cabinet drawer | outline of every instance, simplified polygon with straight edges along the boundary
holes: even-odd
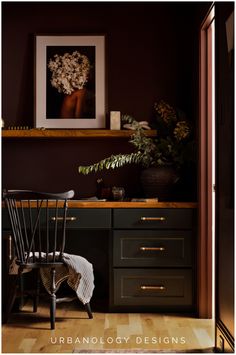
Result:
[[[114,222],[113,227],[119,229],[123,228],[142,229],[153,229],[157,228],[164,229],[191,229],[193,222],[193,209],[114,209]]]
[[[111,229],[111,209],[77,209],[69,208],[67,215],[68,220],[67,223],[67,229]],[[10,228],[9,217],[6,209],[3,209],[2,215],[3,221],[3,228],[6,230]],[[46,224],[46,209],[42,209],[40,217],[42,229]],[[25,209],[26,225],[30,226],[29,216],[27,209]],[[55,212],[54,208],[51,208],[49,214],[50,219],[55,216]],[[63,216],[58,215],[59,218]]]
[[[137,269],[114,269],[114,305],[144,306],[192,306],[192,271],[189,269],[153,269],[149,270]]]
[[[75,220],[70,222],[67,224],[67,228],[74,229],[74,228],[79,229],[85,229],[83,228],[90,229],[110,229],[111,227],[111,210],[109,209],[74,209],[70,208],[68,211],[68,217],[75,217]]]
[[[141,231],[139,230],[121,230],[113,232],[113,265],[117,267],[132,267],[173,266],[191,266],[192,262],[192,240],[191,242],[192,235],[191,231],[183,230],[174,230],[169,231],[163,230],[164,231],[158,230],[154,231],[146,230]]]

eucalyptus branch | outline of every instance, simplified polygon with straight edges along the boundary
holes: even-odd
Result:
[[[111,156],[100,161],[92,165],[88,166],[79,166],[78,171],[83,174],[86,175],[92,172],[97,172],[102,170],[105,169],[110,170],[108,169],[113,169],[122,167],[125,165],[135,163],[133,164],[138,164],[142,162],[143,157],[142,153],[139,151],[135,153],[125,154],[111,155]]]

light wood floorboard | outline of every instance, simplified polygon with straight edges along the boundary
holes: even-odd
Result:
[[[132,350],[136,349],[148,351],[157,350],[174,350],[181,351],[195,349],[204,349],[213,347],[214,343],[214,325],[212,320],[197,319],[189,316],[184,316],[171,314],[145,313],[104,313],[94,312],[94,319],[87,319],[87,313],[75,302],[68,304],[60,304],[57,308],[56,330],[51,331],[49,321],[49,310],[47,306],[41,305],[37,313],[31,313],[31,306],[27,305],[21,313],[12,314],[7,324],[3,325],[2,330],[2,353],[72,353],[75,349],[106,350],[121,349]]]

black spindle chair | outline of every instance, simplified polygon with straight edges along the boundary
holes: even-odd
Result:
[[[63,265],[63,253],[65,248],[66,234],[67,211],[68,207],[67,200],[74,196],[74,191],[69,191],[57,194],[53,193],[46,193],[24,190],[9,190],[4,192],[3,196],[9,215],[16,257],[16,263],[18,266],[18,273],[19,279],[25,269],[31,269],[50,268],[51,281],[50,288],[51,294],[50,315],[51,329],[55,329],[56,297],[56,289],[55,280],[57,267]],[[39,281],[37,281],[36,294],[33,309],[36,313],[39,294]],[[89,319],[93,317],[91,311],[90,305],[88,302],[85,306]]]

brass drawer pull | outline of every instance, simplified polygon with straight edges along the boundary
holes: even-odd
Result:
[[[57,221],[55,220],[59,221],[63,221],[64,219],[64,217],[51,217],[52,222],[53,221]],[[66,217],[66,221],[74,221],[78,218],[75,217]]]
[[[164,221],[167,219],[164,217],[141,217],[141,221]]]
[[[144,251],[165,251],[165,247],[143,247],[145,246],[139,248],[141,249],[139,250]]]
[[[145,290],[149,291],[149,290],[164,291],[166,289],[163,285],[159,285],[155,286],[156,285],[151,286],[147,285],[142,285],[140,286],[141,290]]]
[[[13,249],[12,251],[13,247],[12,241],[12,237],[13,236],[9,235],[8,240],[9,246],[7,247],[9,247],[8,251],[9,255],[8,255],[10,262],[13,258]]]

